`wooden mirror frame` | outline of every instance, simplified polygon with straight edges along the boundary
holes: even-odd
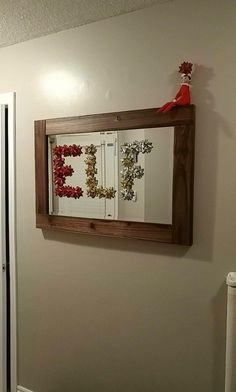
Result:
[[[64,118],[35,121],[35,154],[36,176],[36,228],[49,229],[113,237],[131,238],[185,245],[192,245],[193,207],[194,160],[195,116],[195,105],[177,107],[165,114],[157,113],[156,109],[148,109],[99,114]],[[73,133],[104,131],[110,131],[151,128],[174,127],[174,152],[172,210],[172,224],[165,224],[128,221],[94,219],[62,216],[49,215],[48,156],[48,146],[47,137],[51,135]]]

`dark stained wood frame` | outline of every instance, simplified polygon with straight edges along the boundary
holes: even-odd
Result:
[[[165,114],[157,113],[155,109],[138,110],[73,117],[35,121],[35,153],[36,175],[36,228],[51,229],[88,234],[127,238],[131,238],[186,245],[192,245],[193,207],[194,151],[195,125],[195,105],[189,105],[181,107],[177,107]],[[48,166],[48,146],[47,139],[48,135],[59,134],[116,130],[123,130],[143,128],[155,128],[157,127],[174,127],[174,150],[173,185],[172,224],[159,224],[138,222],[116,221],[49,215]]]

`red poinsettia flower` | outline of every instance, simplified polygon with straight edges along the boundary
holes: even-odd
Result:
[[[193,72],[192,71],[193,64],[189,62],[183,62],[179,67],[179,73],[189,75]]]
[[[56,187],[55,188],[55,194],[60,197],[61,197],[76,198],[74,199],[80,198],[83,194],[83,192],[81,188],[80,187],[64,186],[58,186]]]

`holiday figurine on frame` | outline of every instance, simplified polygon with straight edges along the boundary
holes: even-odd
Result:
[[[183,62],[179,67],[179,73],[181,73],[181,86],[175,97],[172,101],[165,103],[162,107],[157,110],[158,113],[165,113],[171,110],[173,107],[178,106],[189,105],[191,101],[190,96],[190,86],[193,64],[189,62]]]

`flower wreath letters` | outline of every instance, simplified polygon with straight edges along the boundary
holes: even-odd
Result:
[[[135,193],[133,189],[134,181],[136,179],[141,179],[144,174],[144,169],[139,165],[135,165],[136,161],[137,163],[139,153],[145,154],[146,153],[150,153],[153,148],[153,144],[146,139],[141,141],[135,141],[131,143],[126,143],[121,146],[121,153],[123,156],[121,163],[123,167],[121,171],[121,186],[122,188],[121,193],[121,197],[125,200],[133,200]]]
[[[53,164],[54,186],[54,190],[56,195],[60,197],[74,198],[76,199],[80,198],[83,194],[82,190],[79,186],[75,187],[65,185],[66,177],[73,175],[74,169],[69,165],[65,164],[65,157],[73,156],[74,157],[82,155],[82,150],[81,146],[73,144],[74,145],[55,146],[53,149]]]
[[[90,145],[85,147],[85,154],[87,154],[87,156],[85,160],[87,167],[85,171],[87,175],[86,183],[87,187],[87,196],[93,198],[97,197],[102,198],[111,199],[115,197],[116,190],[113,187],[105,188],[101,186],[98,186],[98,180],[97,180],[95,175],[97,174],[96,161],[96,157],[97,147],[92,144]]]
[[[141,179],[144,174],[144,169],[139,165],[135,165],[138,159],[139,152],[141,154],[150,153],[153,148],[153,144],[147,140],[135,141],[130,143],[126,143],[121,146],[121,155],[122,153],[121,163],[123,167],[121,171],[121,197],[125,200],[133,200],[135,193],[133,187],[135,179]],[[58,145],[53,148],[53,173],[54,191],[56,196],[78,199],[83,196],[83,191],[81,187],[77,186],[76,187],[65,185],[66,181],[66,177],[72,176],[74,170],[71,165],[65,164],[65,157],[74,157],[79,156],[83,153],[81,146],[73,144],[74,145]],[[87,166],[85,170],[87,177],[86,181],[87,191],[87,196],[93,198],[97,197],[102,198],[111,199],[115,197],[116,191],[113,187],[108,187],[98,186],[98,181],[96,177],[97,172],[96,163],[96,156],[97,148],[92,144],[85,147],[85,153],[87,156],[84,162]]]

